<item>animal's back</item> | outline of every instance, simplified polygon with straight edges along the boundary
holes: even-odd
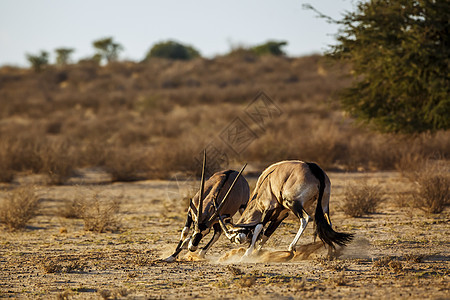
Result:
[[[212,215],[214,212],[214,206],[213,201],[216,201],[217,206],[220,204],[239,172],[232,170],[224,170],[214,173],[205,183],[204,193],[205,197],[203,204],[203,215]],[[226,214],[233,216],[238,211],[241,206],[245,206],[247,204],[249,197],[249,186],[247,180],[241,175],[231,191],[224,206],[221,208],[221,214]],[[199,194],[198,191],[193,200],[196,207],[198,208]]]

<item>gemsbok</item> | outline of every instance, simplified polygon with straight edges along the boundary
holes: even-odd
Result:
[[[265,169],[258,179],[253,193],[246,209],[236,224],[226,224],[221,217],[219,223],[227,237],[235,244],[251,243],[242,258],[251,256],[257,242],[256,250],[259,250],[291,211],[300,221],[300,227],[294,239],[289,247],[289,251],[293,254],[296,245],[311,218],[314,214],[315,228],[314,236],[318,235],[322,242],[329,247],[329,253],[337,245],[344,246],[353,239],[353,234],[341,233],[333,230],[329,214],[330,187],[331,183],[327,175],[317,164],[304,162],[295,160],[278,162]],[[313,205],[317,201],[315,210]]]
[[[190,201],[188,209],[186,222],[181,234],[180,240],[173,254],[165,259],[166,263],[175,261],[182,250],[187,248],[191,251],[196,251],[202,238],[208,234],[213,227],[214,233],[211,239],[199,252],[199,257],[204,257],[206,253],[219,238],[222,232],[220,224],[218,222],[219,216],[223,221],[223,218],[232,218],[235,213],[239,210],[241,214],[246,207],[249,199],[249,186],[245,178],[241,175],[246,165],[239,172],[232,170],[220,171],[214,174],[205,182],[206,153],[203,160],[203,166],[201,184],[200,190]],[[193,234],[190,236],[190,228],[194,223]]]

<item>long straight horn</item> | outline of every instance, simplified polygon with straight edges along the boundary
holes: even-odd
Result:
[[[215,210],[215,212],[209,220],[209,222],[211,222],[217,217],[218,217],[219,223],[227,238],[231,240],[232,237],[228,229],[225,224],[221,215],[220,216],[220,211],[224,204],[228,196],[238,179],[247,165],[247,162],[241,169],[240,171],[233,182],[230,187],[219,206],[220,207],[217,207],[215,201],[213,201]]]
[[[197,213],[197,223],[196,221],[197,230],[199,230],[198,226],[201,221],[200,219],[202,214],[203,208],[203,202],[204,198],[203,197],[205,181],[206,161],[206,149],[204,150],[203,161],[202,171],[201,184],[200,191],[198,208]]]

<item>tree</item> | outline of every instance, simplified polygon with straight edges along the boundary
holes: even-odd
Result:
[[[178,60],[189,60],[198,57],[200,57],[200,53],[196,49],[191,46],[182,44],[174,41],[168,40],[170,41],[162,42],[158,43],[153,46],[145,57],[144,61],[146,61],[152,57],[156,57],[163,58]]]
[[[26,55],[27,60],[29,61],[33,68],[36,72],[40,72],[47,64],[48,66],[48,56],[49,56],[48,52],[44,51],[41,51],[39,55],[35,55],[27,54]]]
[[[446,130],[450,128],[450,87],[449,72],[450,60],[450,2],[446,0],[374,0],[357,3],[357,11],[348,13],[339,21],[332,21],[342,26],[337,38],[338,44],[333,46],[329,54],[333,57],[351,62],[356,82],[341,94],[341,102],[344,109],[359,120],[383,132],[408,133],[433,132],[439,130]]]
[[[259,55],[265,55],[269,54],[270,55],[274,55],[278,56],[285,55],[284,51],[281,48],[282,46],[286,46],[288,42],[284,41],[279,42],[275,41],[269,41],[265,43],[251,48],[251,50],[254,54]]]
[[[118,43],[114,42],[112,37],[107,37],[109,38],[105,38],[97,40],[93,42],[93,47],[97,49],[97,54],[93,57],[97,59],[99,58],[103,59],[104,58],[109,63],[118,59],[118,56],[119,52],[123,50],[123,46]]]
[[[55,49],[56,57],[56,64],[61,65],[67,65],[70,59],[70,55],[74,52],[74,49],[68,48],[57,48],[59,49]]]

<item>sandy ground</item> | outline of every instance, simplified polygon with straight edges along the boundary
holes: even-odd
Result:
[[[48,186],[39,184],[39,177],[20,178],[21,183],[33,183],[41,201],[40,214],[29,222],[29,226],[23,231],[11,232],[0,226],[0,298],[99,298],[162,299],[209,298],[238,299],[362,298],[377,299],[398,298],[425,299],[450,299],[449,269],[450,265],[449,228],[450,212],[448,208],[441,215],[427,215],[419,210],[395,205],[397,194],[411,190],[411,184],[395,172],[359,173],[329,173],[332,184],[331,217],[336,230],[354,233],[356,238],[336,260],[326,260],[326,251],[322,248],[309,255],[301,255],[301,252],[313,248],[312,223],[299,242],[299,252],[293,260],[286,262],[267,261],[261,258],[251,263],[219,262],[231,249],[238,249],[222,237],[207,255],[206,260],[197,261],[194,256],[182,254],[178,262],[166,263],[159,260],[168,256],[175,247],[184,222],[187,202],[182,199],[192,193],[198,183],[189,180],[151,181],[105,184],[106,176],[87,170],[81,177],[72,179],[70,186]],[[69,201],[76,199],[91,199],[95,197],[105,201],[120,200],[120,231],[116,233],[96,233],[85,231],[83,220],[60,217],[59,211]],[[350,183],[363,181],[378,185],[386,192],[386,200],[376,213],[363,218],[348,218],[339,208],[345,186]],[[266,244],[268,256],[274,258],[277,250],[285,250],[296,234],[299,224],[295,218],[289,216]],[[12,185],[0,185],[0,196],[4,196]],[[253,187],[257,178],[247,178]]]

